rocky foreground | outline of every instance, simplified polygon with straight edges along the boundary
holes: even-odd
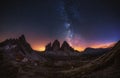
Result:
[[[50,44],[46,45],[46,49],[45,52],[42,52],[34,51],[26,40],[24,35],[23,35],[17,39],[8,39],[0,43],[0,78],[120,78],[120,41],[111,49],[112,48],[100,49],[96,49],[88,48],[83,52],[79,52],[75,50],[74,50],[65,40],[61,46],[60,47],[60,42],[57,40],[56,40],[52,43],[48,43]]]

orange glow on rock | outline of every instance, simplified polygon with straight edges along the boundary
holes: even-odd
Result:
[[[81,52],[85,50],[85,48],[89,47],[94,48],[106,48],[114,46],[115,42],[112,42],[108,43],[95,43],[91,45],[87,46],[79,45],[80,46],[76,46],[74,45],[70,47],[72,47],[76,50],[80,51]],[[39,51],[44,51],[45,49],[46,43],[40,45],[38,44],[34,45],[36,44],[32,45],[32,47],[33,49]]]

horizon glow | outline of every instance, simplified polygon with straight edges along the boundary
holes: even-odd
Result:
[[[75,36],[71,39],[66,40],[69,44],[70,46],[76,50],[80,51],[84,51],[85,49],[89,47],[92,48],[105,48],[109,47],[114,46],[114,44],[118,41],[103,41],[105,42],[101,41],[95,41],[91,42],[91,43],[84,40],[84,38],[80,37],[76,35],[77,36]],[[41,37],[40,39],[36,37],[34,38],[30,36],[28,36],[27,35],[26,40],[31,46],[34,50],[40,51],[44,51],[45,50],[45,46],[49,43],[51,42],[52,44],[53,42],[55,39],[50,38],[52,39],[45,37]],[[0,42],[1,42],[7,39],[12,38],[17,38],[21,35],[17,36],[19,35],[14,36],[16,35],[5,35],[7,36],[3,35],[0,37]],[[63,41],[66,41],[64,40],[57,39],[59,40],[61,45],[62,45]]]
[[[111,45],[113,42],[113,44],[119,40],[120,40],[120,15],[119,6],[118,2],[114,1],[107,3],[109,2],[99,0],[97,1],[91,1],[87,2],[84,0],[52,0],[54,1],[48,0],[47,2],[44,0],[40,0],[34,1],[36,0],[18,1],[12,2],[8,0],[9,1],[3,1],[2,5],[1,6],[2,11],[0,14],[1,18],[0,19],[2,21],[0,24],[0,41],[4,41],[5,39],[12,38],[17,38],[22,34],[26,35],[26,39],[33,49],[37,50],[42,51],[45,49],[45,45],[54,40],[58,39],[61,44],[64,40],[66,41],[75,49],[81,51],[88,47],[97,48],[104,48]]]
[[[88,46],[80,45],[72,45],[71,47],[75,49],[76,50],[80,51],[80,52],[85,50],[85,49],[89,47],[90,48],[96,48],[94,49],[101,48],[106,48],[113,47],[116,42],[111,42],[107,43],[94,43],[92,46],[92,44]],[[36,44],[32,45],[31,43],[31,47],[35,50],[40,51],[44,51],[45,50],[45,46],[48,44],[44,43],[44,44],[39,45],[41,44],[34,45]],[[68,43],[69,43],[69,42],[68,41]]]

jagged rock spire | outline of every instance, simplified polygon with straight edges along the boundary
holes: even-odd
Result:
[[[52,46],[51,42],[47,44],[45,48],[45,51],[51,51],[52,50]]]
[[[52,45],[51,43],[50,43],[46,45],[46,47],[45,51],[59,51],[57,50],[61,51],[59,50],[64,51],[74,51],[74,49],[66,42],[68,41],[64,41],[61,47],[60,46],[60,42],[57,40],[55,40]]]
[[[19,40],[24,41],[26,41],[24,34],[22,34],[19,38]]]
[[[66,42],[68,41],[64,41],[61,47],[61,50],[66,51],[74,51],[74,49]]]
[[[52,45],[52,50],[55,51],[59,50],[60,48],[60,42],[57,40],[55,40]]]

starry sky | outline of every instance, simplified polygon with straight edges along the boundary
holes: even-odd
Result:
[[[87,47],[99,48],[100,47],[107,47],[117,41],[120,40],[120,18],[119,1],[117,0],[4,0],[0,2],[0,10],[1,8],[0,17],[0,42],[8,38],[16,38],[23,34],[25,35],[27,40],[35,50],[43,50],[45,45],[50,42],[52,42],[56,39],[60,40],[61,43],[65,40],[73,47],[78,50],[83,50]]]

